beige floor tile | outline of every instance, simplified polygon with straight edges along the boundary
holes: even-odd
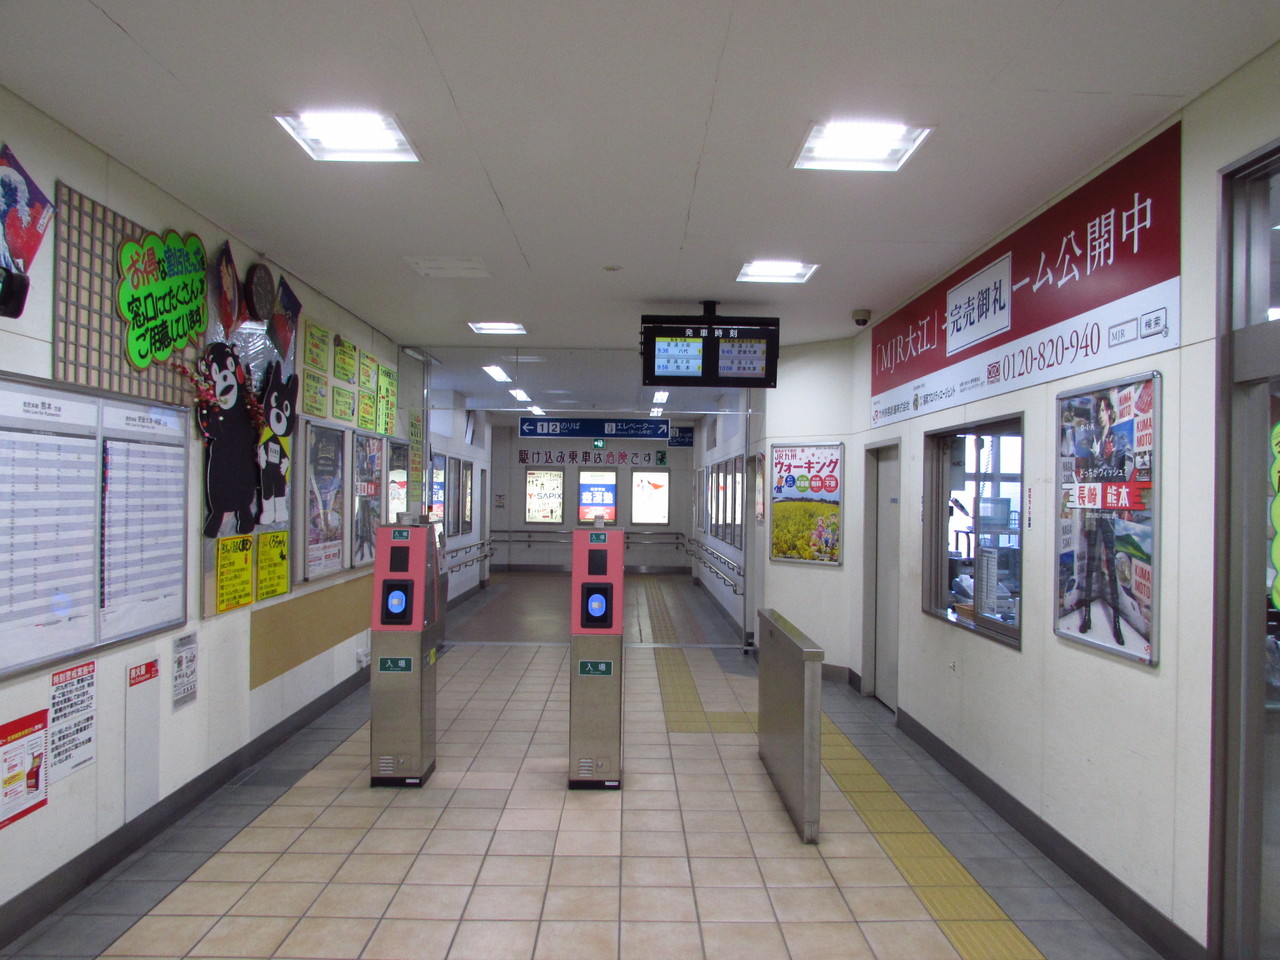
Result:
[[[790,960],[779,925],[775,923],[709,923],[704,921],[701,926],[706,960]]]
[[[539,926],[536,922],[507,921],[463,921],[459,925],[448,955],[449,960],[531,960]]]
[[[767,810],[742,810],[741,815],[747,830],[752,833],[790,833],[795,831],[795,827],[790,815],[784,810],[771,809]]]
[[[362,960],[443,960],[448,955],[458,924],[450,920],[383,919],[379,922],[361,956]]]
[[[494,832],[494,837],[488,849],[488,854],[495,856],[553,856],[558,833],[553,830],[540,831],[524,830],[499,830]]]
[[[856,923],[820,923],[781,923],[782,931],[792,957],[807,960],[877,960]]]
[[[820,818],[820,841],[836,833],[863,833],[867,832],[866,824],[854,810],[839,810],[837,811],[823,811]]]
[[[493,789],[510,790],[515,784],[518,776],[515,771],[509,772],[467,772],[462,774],[458,785],[464,788]]]
[[[623,856],[683,857],[688,854],[683,833],[672,831],[623,831],[622,836],[622,844],[621,851]]]
[[[674,790],[668,791],[638,791],[626,790],[623,797],[623,810],[655,810],[680,811],[680,797]]]
[[[464,884],[473,885],[484,857],[477,855],[432,855],[418,855],[403,882],[409,884]]]
[[[625,789],[635,791],[676,791],[676,781],[674,774],[644,773],[631,773],[627,771],[625,759],[623,765]],[[624,759],[626,754],[626,750],[624,746]]]
[[[686,811],[711,811],[715,810],[726,811],[737,811],[738,807],[735,794],[729,791],[696,791],[684,790],[679,793],[681,808]]]
[[[569,920],[592,921],[617,921],[619,914],[619,888],[612,886],[597,886],[569,887],[553,886],[547,888],[542,920],[565,921]]]
[[[343,864],[347,856],[336,853],[286,853],[281,855],[270,868],[262,876],[263,880],[271,882],[328,882]]]
[[[626,886],[621,888],[620,907],[622,920],[640,922],[651,921],[674,922],[689,922],[698,920],[693,887]]]
[[[190,957],[271,957],[275,951],[298,921],[290,917],[227,916],[219,920],[189,952]]]
[[[754,849],[746,832],[741,830],[737,832],[713,832],[685,831],[685,839],[689,857],[754,857]]]
[[[737,887],[758,887],[764,884],[757,862],[754,858],[700,857],[690,858],[689,864],[693,882],[696,886]]]
[[[727,832],[736,833],[744,831],[744,824],[741,814],[736,810],[692,810],[684,809],[682,813],[686,831],[693,833],[712,832]]]
[[[360,785],[349,787],[341,792],[332,802],[336,806],[366,806],[384,808],[394,799],[395,792],[382,788],[376,788],[369,786],[367,781],[362,781]]]
[[[416,855],[421,849],[430,833],[429,829],[387,829],[373,828],[368,831],[355,849],[356,854],[403,854]]]
[[[506,806],[506,810],[527,809],[561,809],[564,804],[566,791],[561,788],[556,789],[515,789],[511,790]]]
[[[817,845],[804,843],[793,831],[789,833],[759,833],[751,835],[751,842],[757,856],[761,858],[780,857],[799,857],[816,858],[820,855]]]
[[[577,806],[567,804],[563,809],[559,826],[560,831],[581,831],[616,832],[621,829],[621,809],[581,809]]]
[[[454,885],[406,884],[398,888],[385,913],[386,918],[403,919],[429,919],[456,920],[461,917],[473,889],[470,885],[458,884]]]
[[[713,922],[735,922],[750,923],[775,921],[775,914],[768,895],[763,887],[694,887],[699,917],[703,923]]]
[[[621,883],[625,886],[689,886],[692,882],[689,867],[689,861],[685,858],[627,857],[621,860]]]
[[[509,808],[503,811],[497,823],[497,831],[546,831],[559,829],[562,807],[548,807],[544,808]]]
[[[334,808],[336,809],[374,813],[378,814],[373,826],[382,829],[406,829],[429,830],[434,827],[442,811],[437,808],[411,808],[391,806],[381,812],[367,808]]]
[[[280,855],[272,853],[221,853],[216,853],[188,878],[192,881],[215,881],[252,882],[258,879],[278,860]]]
[[[574,856],[601,857],[618,857],[621,852],[621,833],[608,831],[567,831],[561,830],[557,838],[555,852],[556,857]]]
[[[822,856],[829,858],[842,857],[874,857],[880,855],[884,852],[871,833],[862,832],[827,833],[824,817],[821,822],[818,849]]]
[[[739,811],[780,811],[785,809],[780,798],[776,793],[762,792],[735,793]],[[827,825],[825,816],[822,820],[822,828],[826,829]]]
[[[357,828],[366,829],[373,825],[382,814],[377,808],[361,807],[329,807],[319,814],[310,826],[318,828],[339,829],[346,829]]]
[[[757,862],[767,886],[793,886],[797,887],[818,886],[835,887],[835,881],[825,862],[821,858],[815,859],[785,857],[787,858],[762,858]]]
[[[104,952],[103,956],[154,957],[184,957],[216,922],[218,918],[203,916],[147,916],[142,918],[120,937]]]
[[[435,829],[428,838],[421,851],[422,855],[457,855],[482,854],[486,852],[492,839],[493,830]]]
[[[252,885],[247,882],[230,882],[212,881],[208,882],[188,881],[180,885],[150,911],[152,915],[223,916]]]
[[[928,911],[911,888],[907,886],[847,886],[842,888],[845,899],[857,920],[862,921],[886,921],[927,920],[931,919]]]
[[[400,884],[415,861],[415,856],[410,854],[372,854],[352,853],[346,860],[333,878],[335,882],[346,883],[370,883],[374,884],[391,883]]]
[[[621,810],[622,806],[622,792],[617,790],[572,790],[565,795],[564,805],[565,809],[586,811]]]
[[[544,886],[548,883],[552,857],[526,856],[487,856],[483,862],[477,881],[477,885],[531,885]]]
[[[887,856],[882,855],[875,857],[841,858],[824,858],[827,866],[837,883],[842,887],[887,886],[903,886],[907,883],[899,870]]]
[[[282,854],[302,832],[302,827],[247,827],[229,840],[222,850],[228,854]]]
[[[317,817],[323,814],[326,808],[321,806],[273,806],[268,808],[253,821],[249,826],[262,827],[299,827],[304,828],[311,825]]]
[[[683,818],[678,810],[661,810],[623,809],[622,828],[624,832],[638,831],[649,832],[682,832],[684,828]]]
[[[618,924],[614,922],[570,921],[544,921],[540,926],[534,960],[597,960],[616,957],[618,950]]]
[[[549,883],[554,886],[619,886],[621,857],[569,857],[555,856],[552,861]]]
[[[301,919],[276,951],[281,957],[302,958],[309,960],[341,960],[358,957],[368,941],[378,922],[376,918],[344,918],[321,917]]]
[[[443,811],[436,825],[436,829],[445,830],[478,830],[489,831],[495,829],[502,815],[502,809],[471,807],[451,807]]]
[[[300,854],[340,853],[345,854],[354,850],[366,833],[366,828],[355,827],[339,828],[311,827],[301,833],[289,849],[289,853]],[[375,812],[365,808],[350,808],[370,812]]]
[[[463,915],[466,920],[494,920],[517,921],[539,920],[542,913],[545,888],[541,886],[495,886],[475,887],[468,901]]]
[[[229,915],[302,917],[324,889],[323,883],[265,882],[255,883],[227,912]]]
[[[859,923],[860,927],[877,960],[958,960],[959,956],[937,924],[931,921],[876,921]]]
[[[399,888],[396,883],[347,883],[336,882],[326,885],[324,892],[319,896],[307,911],[307,917],[344,918],[381,918]]]
[[[273,806],[327,806],[334,802],[342,793],[342,789],[331,787],[302,787],[294,786],[274,802]]]
[[[852,921],[854,918],[839,890],[833,887],[771,887],[768,891],[777,917],[780,922],[837,922]]]

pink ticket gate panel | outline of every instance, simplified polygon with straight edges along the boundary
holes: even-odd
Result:
[[[376,532],[371,618],[371,786],[421,786],[435,768],[436,657],[443,642],[447,601],[447,574],[443,566],[444,538],[441,523],[381,525]]]
[[[570,753],[569,788],[617,789],[621,787],[621,710],[624,615],[624,531],[596,529],[574,530],[570,604]]]

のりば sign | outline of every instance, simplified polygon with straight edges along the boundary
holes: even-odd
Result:
[[[880,426],[1170,349],[1180,345],[1180,126],[1175,124],[876,326],[872,333],[872,426]]]

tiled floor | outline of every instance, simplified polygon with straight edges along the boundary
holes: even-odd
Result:
[[[396,960],[666,960],[1019,958],[1133,960],[1157,956],[902,734],[885,708],[835,683],[824,684],[824,788],[820,843],[800,843],[760,763],[752,730],[757,684],[753,660],[733,648],[707,645],[732,639],[700,593],[674,578],[637,578],[630,589],[624,676],[624,787],[620,792],[568,791],[568,652],[555,604],[545,604],[546,579],[507,575],[492,595],[473,598],[450,615],[452,644],[439,662],[439,767],[422,790],[368,788],[368,687],[353,695],[1,953],[17,958],[231,957]],[[530,590],[530,618],[510,620],[524,590]],[[683,648],[654,646],[675,639],[702,644]]]

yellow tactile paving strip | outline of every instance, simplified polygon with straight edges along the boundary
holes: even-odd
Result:
[[[822,764],[962,958],[966,960],[1045,960],[1039,951],[950,852],[829,718],[822,718]],[[705,712],[684,652],[680,649],[659,649],[654,651],[665,716],[669,732],[747,732],[755,730],[756,715],[737,711]],[[657,605],[665,615],[665,608],[655,590],[648,597],[651,618]]]

